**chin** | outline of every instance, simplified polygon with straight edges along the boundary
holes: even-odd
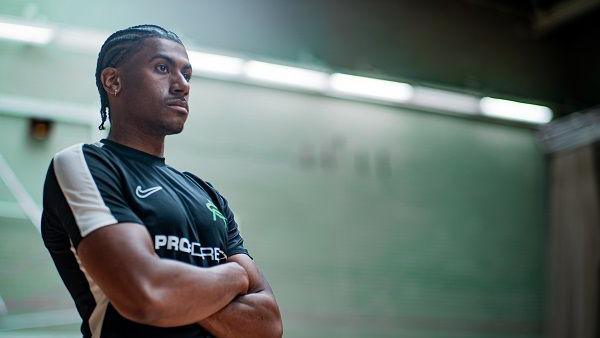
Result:
[[[181,133],[183,131],[184,127],[183,125],[179,126],[170,128],[166,128],[166,135],[170,135],[177,134]]]
[[[169,135],[178,134],[182,132],[186,121],[185,117],[184,119],[178,119],[180,118],[176,119],[173,119],[169,121],[165,121],[163,130],[165,131],[165,135]]]

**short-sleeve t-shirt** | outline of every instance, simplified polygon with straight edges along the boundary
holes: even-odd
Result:
[[[82,319],[81,331],[84,337],[102,338],[115,337],[138,337],[171,338],[212,337],[209,333],[197,324],[168,328],[162,328],[136,323],[125,318],[118,313],[96,283],[86,274],[77,257],[77,248],[81,240],[96,229],[118,223],[136,223],[145,226],[153,242],[155,251],[159,257],[176,260],[201,267],[209,267],[224,263],[228,257],[237,254],[248,254],[227,201],[211,184],[188,172],[181,172],[166,164],[165,159],[120,144],[107,139],[103,139],[93,144],[77,144],[58,152],[51,161],[44,185],[42,223],[42,237],[62,279],[74,300],[77,309]]]

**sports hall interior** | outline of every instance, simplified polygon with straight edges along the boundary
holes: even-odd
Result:
[[[94,75],[100,45],[113,31],[139,24],[154,23],[177,33],[185,44],[194,72],[191,80],[190,113],[183,133],[166,137],[165,163],[208,180],[229,200],[247,247],[272,286],[282,313],[285,337],[536,338],[600,337],[600,109],[600,26],[600,0],[376,0],[372,1],[180,0],[81,1],[69,0],[2,0],[0,8],[0,337],[78,338],[81,321],[40,237],[39,226],[44,178],[54,153],[72,144],[97,142],[109,132],[98,130],[100,105]]]

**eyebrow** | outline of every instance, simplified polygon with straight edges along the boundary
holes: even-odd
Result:
[[[173,66],[175,64],[174,60],[170,57],[164,54],[160,54],[160,53],[155,55],[147,62],[150,62],[154,60],[155,59],[160,58],[164,59]],[[190,63],[186,63],[183,68],[184,69],[192,69],[192,67]]]

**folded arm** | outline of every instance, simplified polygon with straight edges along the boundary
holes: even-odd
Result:
[[[77,248],[77,254],[88,275],[96,282],[120,314],[133,321],[145,324],[164,327],[178,326],[195,323],[215,313],[225,307],[237,296],[247,292],[249,285],[249,275],[240,264],[232,262],[208,268],[198,267],[173,260],[163,259],[156,255],[149,233],[142,225],[133,223],[119,223],[97,229],[82,239]]]
[[[228,257],[228,262],[234,262],[240,265],[247,271],[249,279],[249,286],[247,294],[237,296],[231,303],[212,315],[200,321],[199,324],[217,337],[222,338],[259,338],[281,337],[283,333],[283,329],[280,312],[271,288],[267,281],[260,272],[254,261],[244,254],[239,254]]]

